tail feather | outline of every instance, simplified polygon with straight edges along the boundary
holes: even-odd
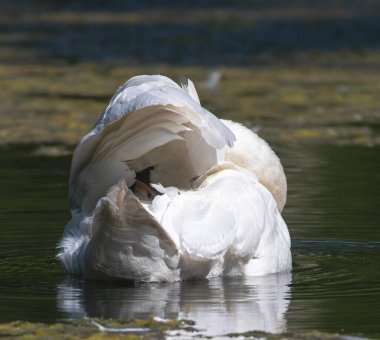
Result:
[[[144,208],[136,197],[128,188],[125,181],[121,181],[113,187],[107,196],[101,199],[97,205],[92,227],[92,236],[85,253],[84,260],[84,276],[88,278],[115,279],[125,279],[147,281],[173,281],[178,280],[177,268],[179,257],[178,251],[174,243],[162,227]]]

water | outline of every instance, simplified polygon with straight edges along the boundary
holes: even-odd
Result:
[[[34,321],[53,322],[62,318],[89,316],[123,318],[158,316],[165,318],[183,318],[196,320],[196,327],[211,335],[256,330],[278,332],[318,329],[324,331],[380,338],[380,210],[378,205],[380,190],[380,148],[282,145],[279,152],[285,166],[289,184],[288,203],[283,214],[292,236],[294,269],[292,273],[258,278],[221,278],[205,281],[160,284],[103,283],[65,277],[59,264],[55,259],[55,245],[68,218],[67,187],[70,156],[53,158],[32,155],[33,147],[0,148],[0,323],[18,319]]]

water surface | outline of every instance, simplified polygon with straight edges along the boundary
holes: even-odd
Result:
[[[58,157],[33,156],[33,147],[4,147],[0,149],[0,322],[22,319],[33,321],[54,322],[58,319],[89,316],[98,317],[124,318],[158,316],[165,318],[184,318],[196,321],[196,327],[211,335],[257,330],[276,332],[317,329],[321,331],[336,332],[380,338],[380,211],[378,206],[380,189],[380,148],[284,145],[277,149],[285,166],[289,184],[288,203],[283,213],[293,240],[293,257],[294,269],[292,274],[273,275],[260,278],[218,278],[213,280],[164,284],[103,283],[65,277],[59,264],[55,259],[55,247],[64,226],[69,217],[67,197],[70,156]]]

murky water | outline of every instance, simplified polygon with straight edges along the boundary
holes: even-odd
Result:
[[[67,187],[70,156],[51,158],[31,155],[34,148],[0,148],[0,323],[17,319],[52,322],[58,319],[89,316],[123,318],[158,316],[166,318],[184,318],[196,321],[196,327],[208,334],[221,334],[251,330],[261,330],[276,332],[317,329],[323,331],[362,335],[370,337],[380,337],[380,213],[379,205],[380,185],[380,148],[320,146],[282,146],[279,152],[285,165],[289,184],[288,204],[284,212],[292,237],[294,269],[292,273],[258,278],[221,278],[208,281],[186,282],[170,284],[138,284],[86,282],[80,279],[64,277],[60,266],[55,259],[55,245],[68,218]]]

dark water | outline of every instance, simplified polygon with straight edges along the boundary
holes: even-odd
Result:
[[[230,0],[155,1],[98,1],[68,0],[64,1],[28,0],[0,1],[0,44],[6,53],[0,53],[0,61],[12,64],[31,60],[38,63],[42,60],[72,62],[113,62],[123,60],[125,64],[146,64],[168,63],[172,65],[200,65],[204,66],[247,65],[258,62],[257,55],[276,56],[281,59],[288,54],[353,51],[361,53],[365,50],[380,49],[380,6],[378,1],[365,0],[325,1],[271,0],[262,1]],[[130,14],[135,14],[134,20],[128,19]]]
[[[53,322],[60,318],[92,316],[132,318],[153,316],[194,319],[197,327],[209,334],[222,334],[256,329],[277,332],[314,329],[376,338],[380,336],[380,155],[380,148],[320,146],[282,146],[280,152],[288,176],[289,188],[288,202],[284,214],[292,236],[294,269],[292,274],[271,276],[260,278],[222,278],[209,281],[189,282],[170,284],[124,284],[89,282],[64,277],[60,266],[55,259],[55,245],[68,218],[67,187],[70,156],[51,158],[31,155],[32,148],[13,147],[0,149],[0,322],[19,319],[35,321]]]

